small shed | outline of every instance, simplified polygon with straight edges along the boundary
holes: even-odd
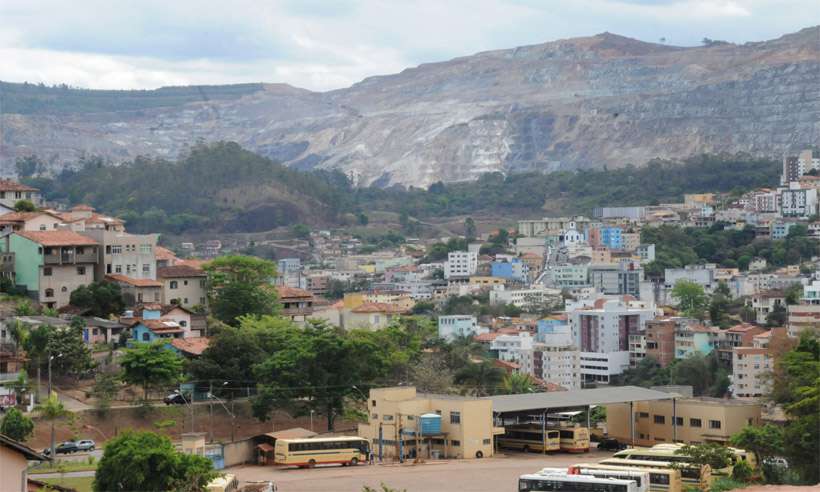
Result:
[[[274,450],[276,439],[286,439],[309,438],[314,437],[318,434],[310,430],[298,427],[258,435],[253,438],[256,445],[257,455],[257,463],[261,465],[274,465]]]

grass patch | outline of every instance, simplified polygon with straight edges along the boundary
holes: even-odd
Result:
[[[744,482],[739,481],[729,478],[725,477],[721,477],[713,481],[710,490],[713,492],[724,492],[737,489],[742,489],[750,485]]]
[[[47,462],[40,465],[36,465],[28,469],[28,473],[32,475],[38,474],[85,471],[95,471],[97,468],[97,462],[91,464],[85,461],[81,462],[64,461],[56,463],[49,463]]]
[[[75,489],[79,492],[92,492],[92,486],[94,477],[66,477],[64,478],[54,478],[42,479],[41,481],[52,485],[56,485]]]

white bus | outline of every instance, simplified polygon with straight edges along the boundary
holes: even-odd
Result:
[[[518,492],[638,492],[635,480],[626,480],[611,478],[602,478],[586,475],[552,474],[548,475],[536,474],[530,474],[519,477]]]
[[[568,469],[568,474],[573,474],[591,476],[599,478],[610,478],[635,481],[637,492],[648,492],[650,489],[650,477],[648,472],[634,469],[632,470],[626,469],[622,470],[612,469],[603,469],[589,468],[582,465],[573,466]]]

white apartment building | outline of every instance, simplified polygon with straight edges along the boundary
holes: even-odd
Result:
[[[733,348],[732,373],[730,391],[733,397],[740,399],[758,399],[768,394],[771,388],[771,381],[770,377],[775,365],[774,352],[770,350],[769,345],[772,338],[782,338],[787,336],[783,328],[775,328],[767,332],[763,333],[754,337],[751,347],[737,347]]]
[[[475,316],[467,315],[449,315],[445,316],[439,316],[438,321],[438,336],[446,340],[452,340],[461,336],[474,336],[480,334],[489,332],[489,328],[480,326]]]
[[[608,353],[592,352],[580,352],[579,356],[580,368],[580,377],[584,383],[590,383],[609,384],[612,376],[619,375],[625,370],[629,368],[629,360],[630,356],[628,351],[617,351]]]
[[[808,217],[817,213],[818,203],[817,189],[801,189],[799,183],[792,182],[788,189],[780,191],[781,203],[781,215],[784,217]]]
[[[476,252],[472,251],[454,251],[448,253],[448,260],[445,264],[444,273],[446,279],[461,277],[468,277],[476,273],[478,265],[478,256]]]
[[[512,304],[524,310],[537,310],[559,300],[561,296],[561,290],[543,287],[537,287],[529,289],[519,289],[513,290],[499,289],[490,291],[489,300],[491,305],[502,304]]]
[[[490,351],[495,353],[497,358],[504,361],[520,363],[522,357],[522,353],[533,350],[534,338],[527,332],[520,332],[515,334],[503,334],[496,336],[490,345]]]
[[[581,389],[580,353],[575,347],[549,344],[536,342],[532,349],[522,351],[519,360],[520,370],[546,382],[556,384],[568,390]]]

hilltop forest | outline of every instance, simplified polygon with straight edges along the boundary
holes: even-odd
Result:
[[[19,160],[17,167],[23,181],[41,189],[47,199],[71,204],[88,203],[103,212],[124,218],[132,230],[178,233],[195,230],[208,230],[228,232],[253,232],[302,223],[320,226],[344,225],[358,216],[375,211],[390,211],[418,219],[477,214],[522,218],[575,213],[589,214],[597,206],[644,205],[681,200],[684,193],[741,191],[776,184],[780,167],[777,162],[743,155],[703,155],[680,161],[654,160],[641,167],[629,166],[614,170],[565,171],[549,173],[485,174],[476,181],[450,184],[435,183],[427,189],[400,186],[355,188],[343,173],[336,171],[297,171],[244,149],[234,142],[193,145],[185,156],[175,161],[153,158],[140,158],[115,166],[97,157],[86,158],[55,176],[46,175],[36,155]]]

